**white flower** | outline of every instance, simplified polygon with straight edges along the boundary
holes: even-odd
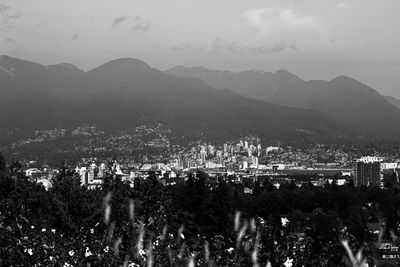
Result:
[[[75,254],[73,250],[70,250],[69,253],[70,256],[74,256],[74,254]]]
[[[92,254],[89,248],[87,247],[86,246],[85,257],[88,257],[92,255]]]
[[[54,233],[57,231],[55,229],[51,229],[51,232]]]
[[[232,253],[234,249],[235,248],[229,247],[231,248],[225,250],[229,253]]]
[[[31,228],[32,229],[36,228],[32,225]]]
[[[180,236],[182,239],[185,239],[185,235],[184,237],[183,233],[181,233]]]
[[[283,227],[287,227],[286,226],[289,221],[286,217],[282,217],[281,219],[281,223]]]
[[[90,229],[90,233],[93,234],[94,233],[94,229]]]
[[[144,257],[146,254],[146,252],[142,249],[140,250],[139,251],[140,256]]]
[[[33,252],[31,248],[27,249],[25,249],[24,252],[26,252],[30,255],[33,255]]]
[[[53,261],[54,257],[53,256],[49,256],[49,260],[52,261]]]
[[[109,252],[109,246],[107,246],[102,250],[107,253]]]
[[[284,263],[284,266],[287,267],[292,267],[293,265],[293,259],[290,259],[288,256],[287,259]]]
[[[41,228],[43,229],[40,231],[45,232],[46,232],[46,229],[45,228]]]
[[[73,265],[68,263],[69,262],[65,262],[63,266],[64,267],[73,267]]]

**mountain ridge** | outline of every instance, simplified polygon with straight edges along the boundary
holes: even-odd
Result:
[[[384,96],[386,100],[394,106],[400,109],[400,99],[396,98],[392,96],[384,95],[386,96]]]
[[[32,129],[42,127],[67,126],[91,123],[111,128],[133,126],[142,121],[161,122],[167,124],[181,134],[190,133],[196,136],[205,136],[222,139],[236,135],[254,133],[265,137],[284,138],[339,138],[339,136],[356,136],[355,132],[323,112],[301,108],[286,107],[249,98],[228,90],[222,91],[216,90],[200,79],[191,77],[179,77],[160,71],[137,59],[122,58],[107,62],[87,72],[83,72],[67,66],[71,71],[65,72],[65,65],[49,67],[37,63],[14,59],[14,71],[21,74],[15,77],[7,75],[1,78],[2,84],[0,91],[7,104],[0,107],[0,122],[3,126]]]
[[[360,130],[363,133],[372,136],[390,138],[400,134],[400,111],[391,104],[381,95],[374,89],[352,78],[345,75],[340,75],[329,81],[319,80],[312,80],[306,81],[291,73],[285,70],[279,70],[275,72],[252,71],[234,72],[215,71],[204,68],[185,68],[181,66],[178,68],[172,68],[165,71],[174,75],[186,77],[197,77],[202,79],[216,89],[229,88],[247,97],[258,99],[267,102],[290,107],[312,109],[324,112],[330,115],[342,123]]]

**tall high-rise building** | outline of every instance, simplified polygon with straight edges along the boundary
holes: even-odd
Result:
[[[356,178],[355,185],[358,186],[363,186],[361,185],[370,186],[382,186],[382,182],[383,176],[381,170],[381,163],[383,160],[383,158],[377,157],[362,157],[356,161]]]
[[[243,168],[241,169],[246,170],[248,167],[248,162],[247,161],[243,161],[242,164]]]
[[[253,153],[252,149],[251,148],[247,148],[248,156],[249,157],[251,157]]]
[[[205,164],[206,160],[206,158],[207,152],[203,150],[201,152],[200,150],[200,155],[201,165]]]
[[[211,145],[208,145],[208,155],[214,156],[215,152],[215,147]]]
[[[228,152],[228,144],[224,143],[223,147],[223,151],[224,153]]]
[[[241,151],[243,147],[244,146],[240,143],[238,143],[237,145],[236,143],[235,150],[236,153],[242,152]]]

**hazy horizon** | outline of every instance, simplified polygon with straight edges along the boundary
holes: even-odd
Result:
[[[385,94],[400,98],[400,30],[398,26],[400,21],[397,11],[400,7],[400,2],[393,0],[383,2],[358,0],[350,1],[257,1],[191,1],[175,0],[159,2],[155,1],[97,1],[91,0],[80,2],[39,0],[35,1],[15,0],[11,1],[0,1],[0,53],[41,63],[45,65],[65,62],[73,64],[82,70],[88,70],[115,58],[126,57],[137,58],[156,68],[163,70],[179,65],[190,67],[201,66],[212,69],[239,71],[256,69],[266,71],[287,70],[305,80],[316,79],[330,80],[339,75],[348,75]]]

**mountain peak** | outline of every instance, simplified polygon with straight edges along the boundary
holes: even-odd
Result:
[[[16,59],[9,56],[5,55],[1,55],[0,57],[0,61],[4,61],[2,60],[9,61],[14,59]]]
[[[267,74],[267,72],[262,70],[253,69],[251,70],[247,70],[240,73],[243,74],[254,76],[261,76]]]
[[[175,66],[168,69],[169,70],[184,70],[187,68],[183,65],[177,65]]]
[[[275,72],[275,76],[276,76],[281,79],[289,79],[294,80],[292,79],[298,80],[302,80],[299,77],[293,74],[286,70],[280,69],[282,70],[278,70]]]
[[[46,66],[47,68],[52,69],[64,71],[69,72],[83,72],[74,65],[70,63],[58,63],[60,64],[48,65]]]
[[[89,71],[88,74],[96,76],[101,79],[105,79],[105,83],[108,78],[106,77],[118,77],[125,80],[131,80],[133,75],[141,75],[141,73],[148,72],[153,70],[148,64],[140,60],[133,58],[118,58],[120,59],[115,59],[108,62]]]
[[[348,76],[344,75],[340,75],[331,80],[331,82],[355,82],[359,83],[360,82]]]
[[[99,67],[100,68],[105,68],[103,67],[112,68],[128,68],[143,69],[147,69],[151,67],[146,63],[138,59],[134,58],[119,58],[107,62]]]
[[[338,87],[350,89],[354,90],[358,89],[359,91],[368,92],[374,92],[375,94],[375,90],[366,85],[361,82],[350,77],[345,75],[340,75],[328,82],[330,83],[336,87]]]
[[[73,69],[77,70],[78,68],[74,65],[70,63],[60,63],[58,64],[48,65],[48,67],[57,67],[69,69]]]
[[[18,62],[23,62],[23,60],[16,58],[11,57],[6,55],[1,55],[0,58],[0,66],[12,65]]]
[[[8,75],[9,76],[14,77],[27,74],[30,73],[37,72],[32,77],[36,75],[40,75],[38,73],[42,72],[43,68],[43,65],[33,62],[18,58],[11,57],[6,55],[2,55],[1,57],[0,55],[0,67],[1,71],[7,73]]]

